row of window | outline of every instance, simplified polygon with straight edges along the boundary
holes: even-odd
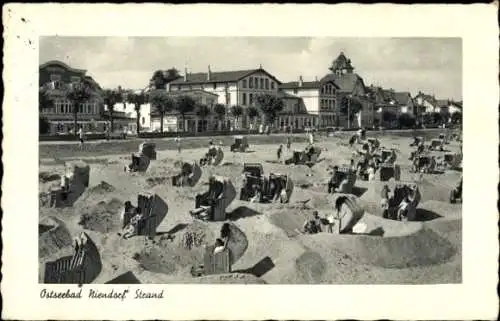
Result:
[[[258,89],[267,90],[275,90],[276,88],[276,83],[268,78],[256,77],[250,77],[247,79],[242,80],[242,88]]]
[[[296,117],[292,118],[288,117],[279,117],[278,122],[280,126],[280,127],[291,126],[296,127],[294,128],[311,127],[316,126],[317,121],[316,117]]]
[[[327,94],[331,95],[335,94],[335,89],[333,85],[331,84],[327,84],[321,88],[321,94]]]
[[[62,77],[60,74],[51,74],[50,76],[50,80],[53,81],[61,81]],[[71,76],[70,78],[70,82],[80,82],[81,78],[82,77],[76,76]]]
[[[335,99],[321,99],[320,102],[320,109],[323,110],[334,110],[335,108]]]
[[[59,101],[59,100],[54,102],[54,107],[49,109],[44,109],[40,112],[43,114],[55,113],[58,114],[70,114],[73,112],[72,109],[72,103],[68,101]],[[83,114],[96,114],[98,113],[97,106],[95,103],[84,103],[83,105],[79,106],[79,108],[78,113]]]

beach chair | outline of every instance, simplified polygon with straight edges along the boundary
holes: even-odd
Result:
[[[161,197],[156,194],[143,194],[138,196],[137,207],[139,207],[143,216],[142,220],[139,222],[137,230],[137,235],[146,236],[153,239],[156,234],[157,229],[166,216],[168,212],[168,205]]]
[[[73,284],[89,284],[99,275],[102,269],[102,264],[99,252],[95,244],[85,232],[83,232],[79,237],[80,241],[80,245],[73,255],[63,257],[54,261],[46,262],[44,268],[44,283]]]
[[[247,148],[249,147],[248,142],[248,140],[246,136],[240,136],[242,135],[238,136],[235,136],[234,138],[234,142],[230,147],[231,152],[246,152]]]
[[[184,162],[181,166],[181,173],[176,175],[172,176],[172,186],[188,186],[193,187],[197,184],[201,177],[202,171],[199,165],[195,162],[190,163]]]
[[[400,180],[401,170],[399,165],[384,163],[380,165],[379,170],[379,175],[380,181],[387,181],[393,178],[397,181],[399,181]]]
[[[240,200],[249,201],[253,196],[253,186],[255,185],[259,186],[261,193],[261,201],[263,201],[264,194],[267,188],[266,180],[264,176],[264,171],[262,165],[259,163],[244,163],[243,172],[244,179],[244,183],[240,191]]]
[[[217,181],[223,184],[222,197],[215,200],[210,199],[210,190],[205,193],[196,195],[195,200],[195,210],[205,206],[209,208],[211,215],[204,217],[208,220],[219,221],[224,221],[226,218],[226,209],[236,197],[236,191],[230,179],[222,177],[216,177]],[[195,218],[200,218],[195,211],[191,211],[191,215]]]
[[[65,173],[61,180],[67,180],[68,187],[68,191],[64,191],[61,187],[54,188],[49,193],[49,206],[58,208],[72,206],[75,201],[80,197],[89,185],[90,171],[90,166],[83,162],[70,162],[65,164]]]
[[[356,181],[357,176],[355,171],[354,171],[348,166],[347,165],[339,167],[335,175],[337,175],[336,180],[341,182],[340,186],[339,186],[338,190],[340,193],[349,194],[351,193]]]
[[[447,168],[451,169],[455,169],[459,168],[462,161],[462,154],[452,153],[446,153],[444,156],[444,163]]]
[[[339,213],[337,213],[336,224],[338,227],[337,231],[342,234],[347,233],[351,233],[353,228],[361,219],[364,215],[365,212],[359,201],[357,197],[351,194],[337,193],[334,196],[333,203],[336,204],[340,201],[344,201]]]
[[[155,160],[157,159],[156,148],[156,144],[154,143],[148,142],[144,142],[139,145],[139,149],[138,154],[140,154],[144,155],[151,160]]]
[[[266,195],[267,199],[271,199],[274,195],[270,195],[271,191],[267,188],[273,180],[277,186],[281,186],[281,188],[278,192],[280,196],[280,203],[289,203],[294,189],[294,185],[293,181],[290,176],[282,174],[276,173],[270,173],[268,180],[267,178]],[[284,189],[284,194],[283,192]]]
[[[443,151],[444,150],[443,141],[439,139],[432,139],[429,148],[431,150],[439,151]]]

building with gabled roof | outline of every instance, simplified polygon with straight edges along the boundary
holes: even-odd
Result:
[[[226,114],[230,117],[230,110],[231,106],[238,105],[244,108],[255,105],[255,96],[262,94],[278,95],[278,86],[282,83],[276,77],[261,67],[253,69],[230,71],[212,71],[209,65],[207,72],[189,73],[186,67],[183,76],[171,82],[166,85],[166,91],[171,92],[189,90],[201,90],[218,95],[217,103],[226,106]],[[245,128],[248,124],[248,118],[245,112],[236,125]]]

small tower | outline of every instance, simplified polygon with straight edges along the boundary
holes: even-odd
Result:
[[[337,58],[333,61],[329,69],[333,74],[340,76],[344,74],[351,73],[353,73],[354,68],[351,63],[351,60],[346,57],[344,53],[345,52],[341,52]]]

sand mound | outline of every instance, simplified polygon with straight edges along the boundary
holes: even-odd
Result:
[[[322,280],[325,273],[327,269],[327,266],[321,255],[315,252],[308,250],[298,257],[295,262],[296,268],[299,276],[303,283],[318,283]]]
[[[100,183],[94,186],[89,188],[87,191],[90,195],[90,193],[101,194],[113,192],[116,190],[115,187],[108,183],[104,181],[101,181]]]
[[[39,222],[39,257],[42,258],[50,256],[54,254],[63,248],[68,247],[72,245],[72,238],[70,232],[62,221],[54,217],[46,217]]]
[[[229,274],[213,275],[205,276],[194,278],[189,281],[190,283],[213,284],[266,284],[265,281],[251,274],[235,273],[231,273]]]
[[[156,176],[154,177],[150,177],[146,179],[146,183],[151,187],[153,187],[159,185],[164,185],[170,182],[170,177],[162,176]]]
[[[199,222],[195,221],[173,234],[166,234],[159,236],[155,243],[150,248],[143,250],[135,258],[141,265],[143,269],[153,272],[168,274],[172,274],[177,273],[186,274],[190,273],[190,268],[203,263],[204,245],[212,245],[219,236],[221,226],[217,224]],[[230,224],[231,237],[228,246],[231,251],[233,264],[243,256],[248,246],[248,242],[244,233],[238,228],[234,224]]]
[[[454,256],[458,248],[429,228],[422,228],[416,232],[407,236],[397,237],[388,237],[357,235],[336,235],[323,233],[311,236],[307,236],[309,246],[319,252],[326,252],[330,251],[326,247],[331,247],[340,252],[349,256],[358,263],[386,268],[403,268],[441,264],[447,262]],[[324,248],[321,250],[316,248]]]
[[[98,203],[87,208],[82,209],[79,224],[86,229],[103,233],[121,230],[122,226],[121,218],[121,211],[123,207],[123,202],[113,197],[111,200],[98,202]]]

